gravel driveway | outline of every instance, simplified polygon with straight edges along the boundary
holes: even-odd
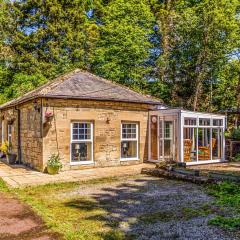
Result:
[[[61,193],[70,197],[80,196],[84,199],[93,199],[97,206],[103,208],[107,213],[105,219],[112,226],[125,232],[130,239],[147,240],[172,239],[194,239],[215,240],[240,239],[233,236],[230,232],[226,232],[217,227],[208,225],[208,220],[213,217],[215,212],[219,209],[213,204],[214,199],[206,194],[202,187],[194,184],[177,181],[163,179],[142,175],[131,177],[123,178],[115,182],[86,185],[79,187],[73,191]],[[91,206],[83,202],[82,205]]]

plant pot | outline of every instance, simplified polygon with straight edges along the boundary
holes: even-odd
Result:
[[[10,164],[15,164],[17,155],[15,154],[7,154],[6,158],[7,156],[7,162]]]
[[[47,170],[49,174],[54,175],[54,174],[58,174],[60,169],[59,167],[47,166]]]

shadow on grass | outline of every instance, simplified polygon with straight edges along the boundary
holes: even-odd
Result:
[[[159,228],[156,224],[165,224],[169,222],[174,222],[179,218],[183,218],[187,214],[182,212],[182,204],[191,207],[191,204],[196,204],[196,202],[204,203],[202,196],[196,192],[193,193],[192,203],[184,196],[190,192],[185,189],[192,191],[193,185],[169,180],[155,179],[151,177],[141,177],[141,178],[128,181],[124,183],[120,183],[112,187],[104,187],[95,193],[90,194],[91,200],[82,198],[70,201],[64,204],[69,207],[87,211],[93,211],[97,209],[105,210],[103,214],[94,214],[91,216],[86,218],[86,220],[97,220],[102,222],[107,227],[112,229],[111,231],[104,233],[96,233],[96,236],[100,237],[105,240],[132,240],[141,237],[141,239],[150,239],[153,235],[162,237],[158,239],[178,239],[182,233],[177,230],[173,231],[170,229]],[[197,211],[192,214],[188,214],[188,216],[198,217]],[[193,188],[198,188],[197,186]]]

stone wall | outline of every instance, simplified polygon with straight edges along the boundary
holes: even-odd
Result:
[[[32,102],[20,106],[21,116],[21,158],[22,162],[28,164],[29,166],[41,171],[43,170],[42,157],[42,152],[43,148],[42,143],[42,137],[41,130],[42,132],[41,121],[41,111],[35,110]],[[40,100],[38,103],[40,107]]]
[[[144,160],[147,160],[147,134],[148,110],[151,106],[144,104],[134,104],[126,103],[108,102],[79,100],[73,100],[43,99],[43,119],[45,112],[51,112],[55,115],[51,122],[44,124],[43,133],[43,163],[45,166],[51,154],[59,152],[63,162],[65,170],[70,169],[76,169],[97,167],[114,166],[122,164],[135,164],[140,163]],[[93,124],[93,154],[94,163],[90,165],[70,165],[70,152],[71,130],[71,121],[91,121]],[[139,124],[139,161],[120,161],[120,142],[121,122],[123,121],[135,122]]]
[[[38,170],[42,171],[43,167],[42,162],[42,148],[41,125],[41,111],[35,110],[33,106],[33,102],[28,102],[17,107],[20,111],[20,115],[21,149],[21,161],[25,164],[29,166]],[[4,121],[4,140],[8,140],[7,127],[9,120],[13,118],[12,139],[12,152],[18,155],[18,112],[13,106],[12,108],[8,108],[1,111],[1,121]],[[2,123],[0,127],[1,137],[2,141]],[[40,101],[38,103],[40,106]],[[16,158],[19,159],[19,156]]]

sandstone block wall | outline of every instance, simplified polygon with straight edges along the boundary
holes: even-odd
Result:
[[[37,105],[42,108],[35,110],[33,100],[18,106],[21,113],[21,156],[22,162],[40,171],[43,171],[51,154],[59,152],[61,158],[64,166],[63,170],[123,165],[136,164],[140,163],[147,159],[148,147],[147,137],[148,125],[148,111],[153,107],[146,104],[121,103],[109,101],[109,102],[100,101],[80,100],[48,99],[37,99]],[[94,163],[90,165],[70,165],[71,123],[75,121],[91,121],[93,124],[93,157]],[[139,126],[139,160],[120,161],[121,145],[120,136],[121,138],[121,122],[136,122]],[[1,111],[1,116],[4,121],[4,137],[7,141],[7,123],[9,119],[14,119],[12,136],[13,152],[18,154],[18,125],[17,110],[14,108],[9,108]],[[55,115],[50,122],[44,124],[46,112],[51,112]],[[2,132],[0,124],[0,136]]]
[[[43,128],[43,163],[45,166],[52,153],[59,153],[62,159],[64,166],[64,170],[71,169],[76,169],[98,167],[112,166],[141,163],[143,160],[147,160],[147,132],[148,112],[149,106],[145,104],[137,104],[108,102],[102,102],[82,100],[65,100],[49,99],[43,101],[43,119],[45,112],[51,112],[55,115],[52,121]],[[75,121],[91,121],[93,124],[93,155],[94,163],[90,165],[77,165],[71,166],[70,161],[71,123]],[[131,160],[127,161],[120,161],[120,149],[121,143],[120,138],[122,121],[131,122],[135,122],[139,124],[139,160],[135,161]],[[108,118],[109,123],[106,122]]]
[[[21,154],[21,161],[25,164],[29,165],[29,166],[38,170],[42,171],[43,167],[42,156],[42,152],[43,146],[42,148],[41,125],[41,112],[34,109],[33,102],[29,102],[22,105],[18,106],[20,113],[20,120]],[[12,152],[18,155],[18,114],[16,109],[14,107],[6,109],[1,111],[1,119],[4,123],[4,140],[8,140],[7,128],[8,126],[9,120],[13,119],[12,130]],[[1,137],[2,141],[2,123],[0,129]],[[40,102],[38,102],[38,103],[40,107]],[[19,156],[16,157],[19,159]]]

